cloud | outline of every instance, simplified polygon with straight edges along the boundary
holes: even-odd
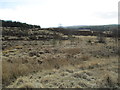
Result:
[[[118,12],[114,12],[116,11],[112,12],[99,12],[95,13],[97,17],[98,16],[100,18],[107,19],[111,19],[116,18],[114,19],[118,18]]]
[[[60,22],[63,26],[76,25],[92,25],[103,24],[107,24],[116,23],[117,21],[117,16],[116,18],[117,12],[117,6],[118,2],[114,0],[88,0],[90,1],[86,0],[0,0],[0,13],[3,13],[1,14],[0,15],[0,19],[9,20],[19,21],[24,22],[31,24],[34,24],[41,25],[41,27],[48,27],[59,26]]]

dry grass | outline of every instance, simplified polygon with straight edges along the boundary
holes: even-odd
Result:
[[[50,57],[46,58],[43,62],[42,60],[40,64],[40,60],[32,59],[26,57],[23,59],[24,58],[20,58],[17,60],[12,59],[14,60],[4,60],[2,65],[3,69],[2,77],[3,83],[5,83],[7,84],[11,82],[12,78],[13,80],[15,79],[19,76],[22,76],[32,72],[35,72],[40,70],[53,69],[53,68],[58,69],[63,66],[68,64],[68,61],[64,58],[58,58]],[[5,82],[9,82],[7,83]]]
[[[12,81],[10,80],[13,80],[20,76],[27,75],[27,74],[35,71],[41,69],[38,67],[38,63],[37,65],[34,60],[30,60],[30,58],[29,58],[25,57],[27,58],[22,59],[24,58],[19,58],[15,59],[17,58],[12,58],[11,60],[7,59],[9,60],[3,60],[2,65],[2,71],[3,71],[2,76],[3,78],[2,77],[3,84],[8,84]],[[29,61],[31,62],[28,62]]]
[[[77,44],[73,45],[69,44],[69,42],[66,43],[65,41],[62,42],[63,44],[56,46],[52,46],[51,43],[47,42],[48,43],[43,42],[43,45],[39,42],[38,41],[36,45],[34,41],[32,45],[32,41],[30,42],[26,42],[20,43],[22,42],[17,43],[17,42],[15,43],[20,44],[20,46],[16,45],[18,46],[11,47],[11,49],[5,49],[5,51],[3,51],[3,54],[9,54],[9,56],[3,56],[3,61],[2,68],[3,72],[2,75],[3,83],[5,86],[9,85],[12,81],[16,79],[20,76],[22,76],[35,73],[39,71],[53,70],[53,69],[57,71],[57,70],[61,72],[60,77],[68,76],[66,75],[66,71],[68,74],[69,72],[68,77],[70,74],[74,74],[70,76],[80,77],[84,77],[81,74],[69,69],[69,70],[64,69],[64,67],[68,66],[73,67],[78,69],[78,71],[83,70],[91,70],[96,69],[97,71],[101,71],[99,70],[106,65],[113,65],[108,63],[109,61],[111,62],[112,60],[107,57],[106,56],[104,61],[100,58],[105,58],[103,57],[98,58],[93,56],[96,55],[101,54],[104,52],[108,52],[109,55],[109,50],[104,49],[105,47],[106,46],[102,44],[98,44],[98,46],[94,45],[91,45],[86,43],[90,37],[80,37],[80,43],[74,42]],[[32,86],[31,83],[27,83],[23,82],[22,85],[19,85],[20,88],[34,88],[32,83]],[[42,81],[43,83],[48,81],[49,84],[49,82],[48,78],[42,78]],[[59,87],[68,87],[66,86],[61,84]],[[79,83],[81,85],[76,85],[76,87],[81,87],[82,83],[81,84]],[[103,77],[106,78],[111,77],[109,76],[107,77]],[[20,47],[23,45],[25,47]],[[108,70],[106,67],[104,69]],[[92,37],[93,40],[95,37]],[[111,46],[112,46],[112,44],[108,45]],[[116,61],[113,63],[116,64]],[[70,78],[71,77],[67,78],[70,79]],[[112,82],[114,82],[113,79]],[[57,73],[56,76],[57,78]],[[100,80],[99,82],[101,82]],[[14,54],[16,55],[13,55]],[[94,74],[94,71],[93,72]],[[83,86],[84,88],[84,85]]]
[[[23,85],[16,87],[19,88],[27,88],[25,89],[35,88],[35,86],[31,83],[24,83],[26,84],[21,84]]]
[[[2,75],[3,79],[2,77],[3,83],[10,82],[11,82],[11,79],[14,79],[18,77],[18,76],[25,75],[30,72],[30,68],[26,65],[18,63],[9,63],[5,61],[3,61],[3,67],[2,65],[3,71]]]
[[[68,62],[67,58],[58,57],[60,58],[58,58],[53,56],[49,57],[49,56],[44,60],[42,65],[44,66],[41,66],[45,69],[53,69],[51,68],[59,69],[59,68],[68,64]]]
[[[78,54],[82,51],[81,50],[80,48],[65,48],[61,50],[63,53],[68,53],[66,54],[73,55]]]
[[[90,59],[90,56],[88,55],[83,55],[79,58],[83,61],[86,61]]]
[[[105,88],[109,88],[109,87],[113,88],[117,88],[119,86],[118,83],[118,76],[114,75],[112,75],[107,73],[105,74],[100,78],[102,79],[99,79],[98,84],[97,83],[98,87]],[[106,72],[107,72],[107,71],[106,70]]]

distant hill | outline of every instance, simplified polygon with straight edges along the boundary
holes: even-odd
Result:
[[[103,31],[112,30],[113,29],[117,29],[118,27],[118,25],[116,24],[114,24],[110,25],[100,25],[86,26],[85,25],[81,26],[77,25],[79,26],[68,26],[63,28],[72,29],[76,29],[74,30],[81,29],[89,29],[93,31],[99,31],[97,30]]]
[[[100,25],[94,26],[96,25],[92,26],[75,26],[61,27],[53,28],[55,27],[51,28],[41,28],[41,27],[37,25],[33,25],[19,22],[13,21],[8,21],[2,20],[2,28],[3,26],[2,36],[3,40],[39,40],[56,39],[67,39],[67,38],[63,36],[69,36],[67,37],[74,35],[80,36],[81,35],[86,36],[90,35],[88,36],[98,36],[100,34],[106,36],[113,37],[117,37],[119,36],[120,38],[120,32],[118,28],[120,25],[115,24],[109,25]]]
[[[2,27],[15,27],[28,28],[42,28],[38,25],[33,25],[20,22],[12,21],[8,20],[10,21],[1,20],[2,22]]]

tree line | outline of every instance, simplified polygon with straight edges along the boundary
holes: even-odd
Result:
[[[8,21],[2,20],[2,27],[18,27],[31,29],[32,28],[42,28],[38,25],[33,25],[19,22],[15,21]]]

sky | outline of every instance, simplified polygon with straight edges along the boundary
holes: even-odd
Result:
[[[101,25],[114,24],[118,24],[118,4],[119,0],[0,0],[0,19],[5,20],[9,20],[18,21],[30,24],[40,25],[42,28],[51,27],[65,26],[82,25]]]

